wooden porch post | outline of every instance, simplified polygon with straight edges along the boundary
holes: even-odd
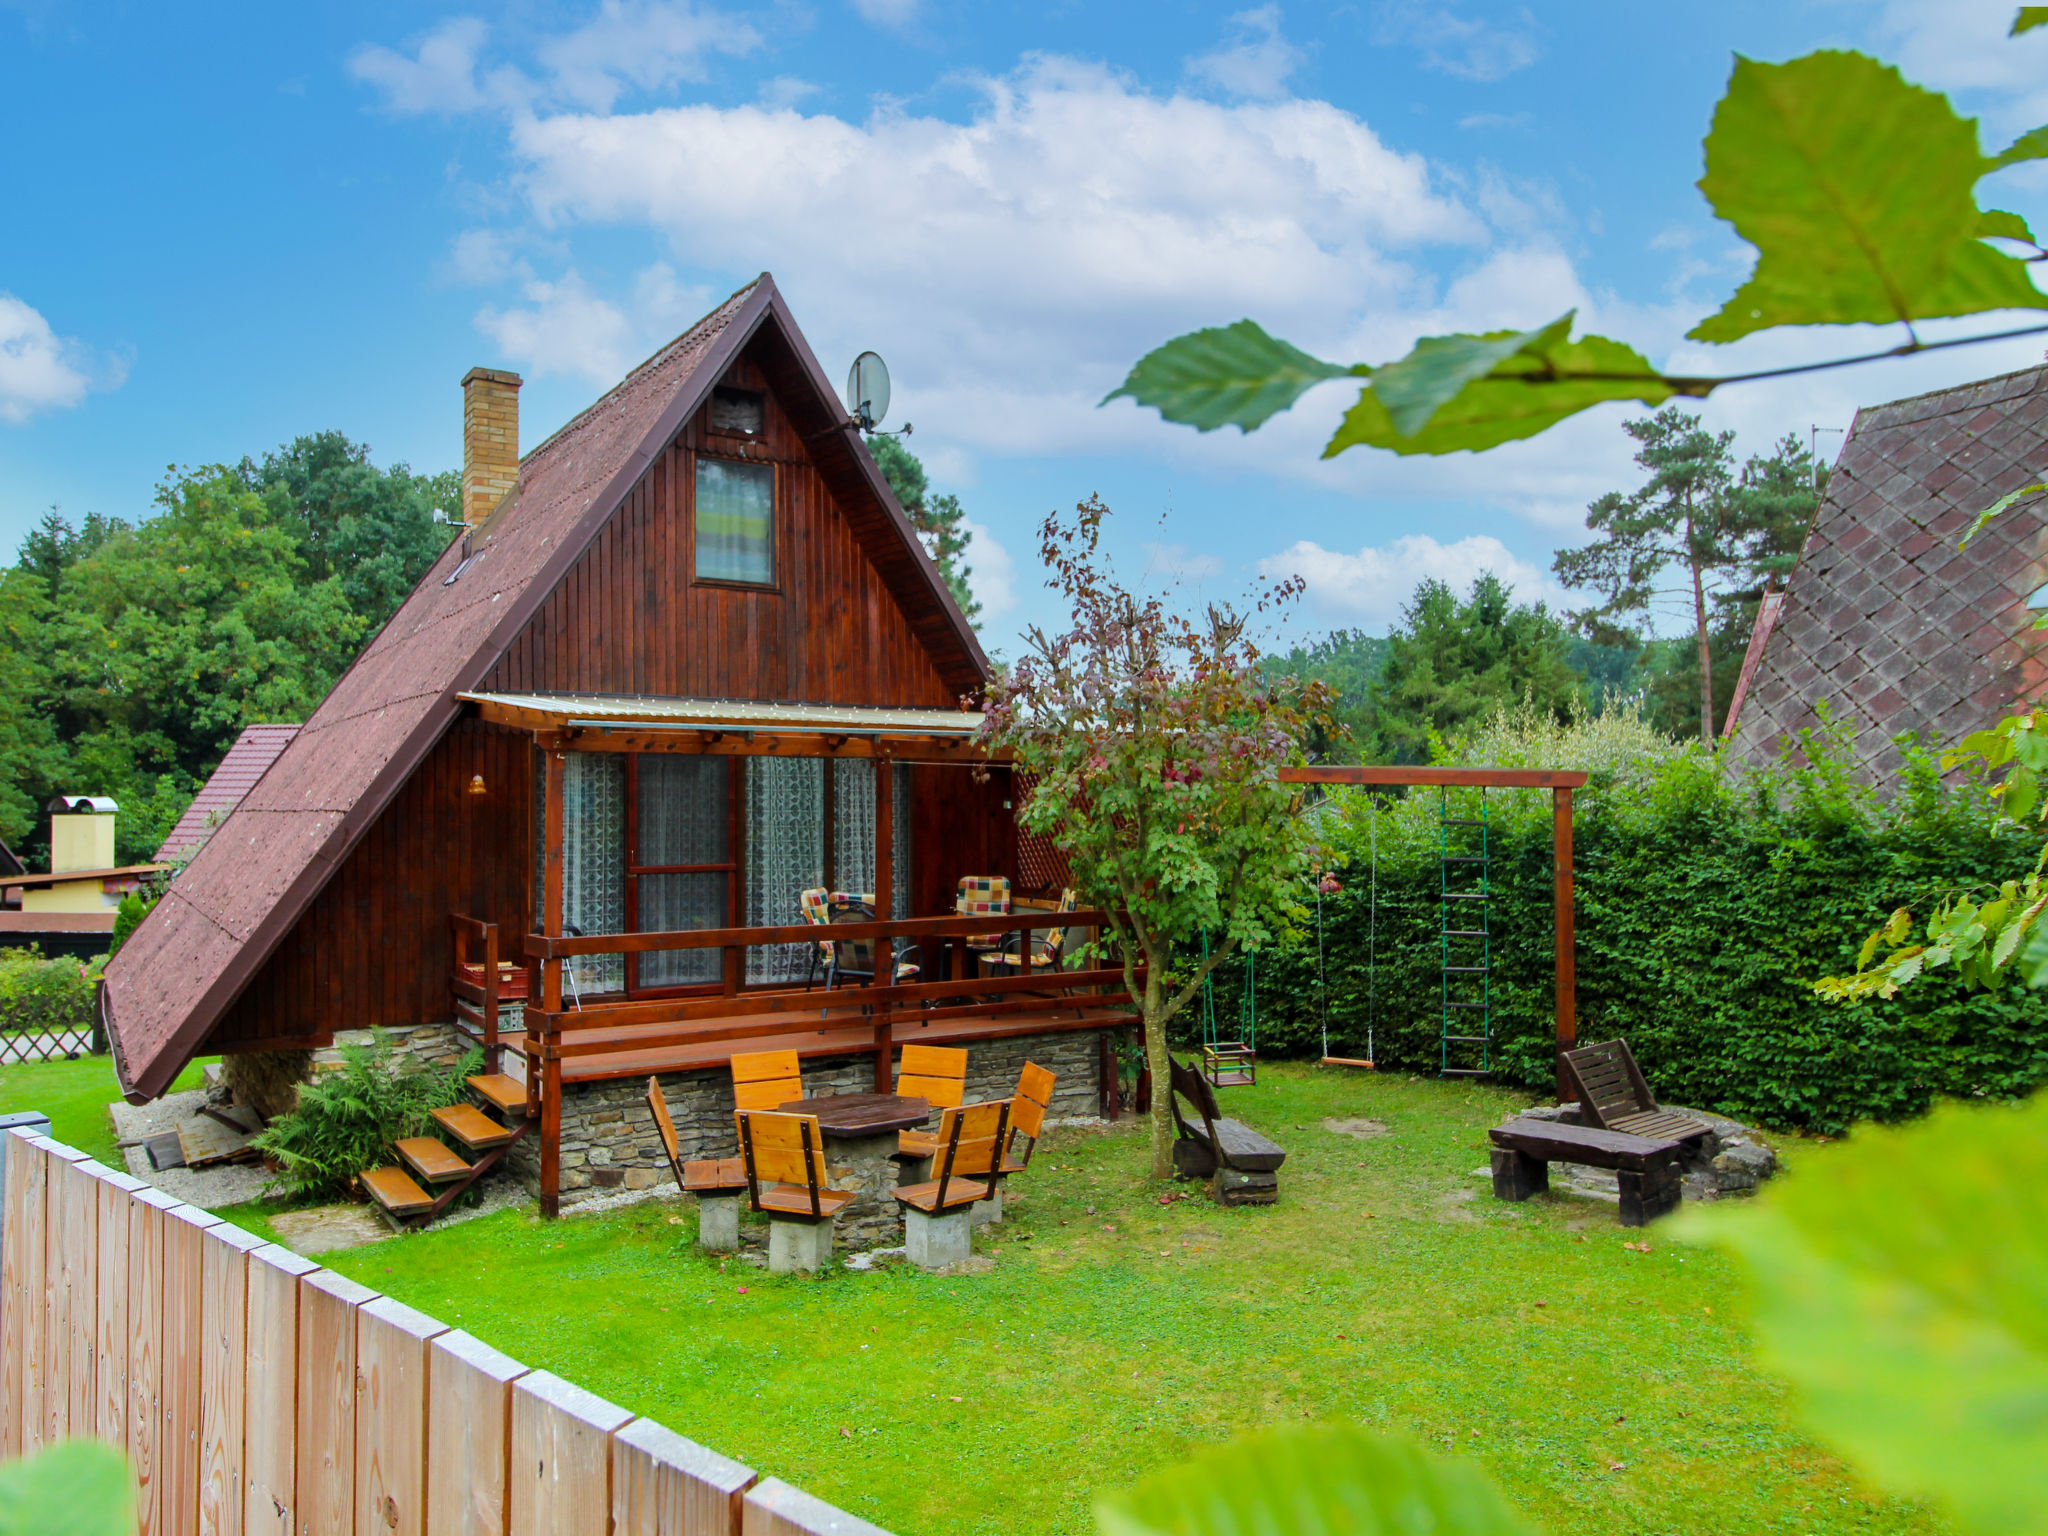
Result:
[[[1561,1103],[1565,1090],[1564,1053],[1574,1047],[1576,1036],[1576,992],[1573,870],[1573,788],[1557,787],[1553,791],[1554,911],[1556,994],[1556,1052],[1555,1073],[1556,1091]]]
[[[557,743],[546,747],[543,894],[543,934],[559,937],[564,929],[564,805],[566,753]],[[544,1217],[557,1217],[560,1205],[561,1103],[560,1067],[551,1033],[541,1038],[540,1064],[544,1080],[536,1086],[529,1057],[529,1099],[539,1088],[541,1117],[540,1206]],[[551,1014],[562,1008],[562,959],[552,956],[543,963],[543,1007]]]
[[[876,812],[874,895],[877,919],[888,922],[893,914],[893,761],[886,756],[875,759],[874,777]],[[886,999],[876,1007],[874,1043],[874,1088],[877,1093],[893,1092],[893,1009]],[[875,941],[873,985],[891,988],[895,983],[894,941],[886,937]]]

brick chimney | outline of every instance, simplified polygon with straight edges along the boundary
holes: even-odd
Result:
[[[519,467],[518,424],[518,393],[523,381],[518,373],[478,367],[464,376],[462,511],[463,523],[473,528],[483,521],[515,486]]]

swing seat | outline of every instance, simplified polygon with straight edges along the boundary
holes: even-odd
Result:
[[[1218,1087],[1256,1084],[1256,1050],[1247,1043],[1236,1041],[1219,1041],[1203,1045],[1202,1054],[1204,1074],[1212,1085]]]
[[[1321,1065],[1326,1066],[1362,1068],[1368,1070],[1375,1070],[1376,1065],[1374,1061],[1366,1059],[1355,1059],[1327,1056],[1321,1057]]]

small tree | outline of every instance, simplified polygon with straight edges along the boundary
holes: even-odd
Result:
[[[1030,783],[1018,814],[1022,828],[1050,837],[1064,853],[1081,899],[1109,913],[1105,944],[1123,968],[1126,986],[1139,1005],[1152,1081],[1152,1177],[1171,1172],[1167,1028],[1214,969],[1244,948],[1279,938],[1297,912],[1315,852],[1298,789],[1278,780],[1282,766],[1302,761],[1299,740],[1314,718],[1327,716],[1324,685],[1262,676],[1244,615],[1212,605],[1199,623],[1167,612],[1157,598],[1140,599],[1117,584],[1098,546],[1106,506],[1091,497],[1071,520],[1051,515],[1041,528],[1041,559],[1072,611],[1072,627],[1051,636],[1035,626],[1026,633],[1026,654],[991,685],[980,743],[1008,754]],[[1187,948],[1204,931],[1221,937],[1200,962],[1176,962],[1175,945]],[[1258,612],[1299,595],[1298,577],[1258,595]]]

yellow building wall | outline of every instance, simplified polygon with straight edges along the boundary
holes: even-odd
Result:
[[[104,870],[114,867],[115,816],[111,815],[79,814],[58,814],[51,817],[51,874],[80,870]],[[74,907],[49,907],[40,910],[88,910]]]
[[[100,879],[61,882],[47,887],[25,887],[22,892],[22,911],[27,912],[66,913],[98,913],[118,905],[118,898],[109,898]]]

